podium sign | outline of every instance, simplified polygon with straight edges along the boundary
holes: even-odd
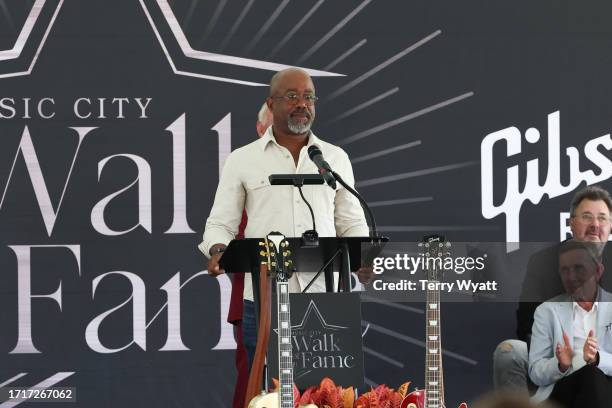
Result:
[[[290,293],[290,305],[292,332],[292,349],[294,368],[293,378],[298,388],[302,390],[314,385],[318,385],[323,377],[330,377],[337,385],[358,387],[363,384],[364,374],[361,328],[361,306],[359,295],[355,293]],[[278,347],[276,302],[272,301],[272,320],[268,356],[268,372],[270,377],[278,378]]]

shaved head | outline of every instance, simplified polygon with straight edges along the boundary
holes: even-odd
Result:
[[[278,72],[274,74],[270,81],[270,90],[269,88],[270,95],[274,95],[278,92],[281,85],[287,78],[297,76],[305,77],[309,79],[312,84],[312,81],[308,73],[302,69],[293,67]]]

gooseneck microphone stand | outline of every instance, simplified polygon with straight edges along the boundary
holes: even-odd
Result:
[[[331,169],[331,173],[339,183],[355,196],[359,201],[362,206],[365,210],[371,223],[370,237],[375,239],[380,238],[377,231],[376,222],[373,214],[369,206],[363,197],[355,190],[346,183],[339,174],[332,170]]]

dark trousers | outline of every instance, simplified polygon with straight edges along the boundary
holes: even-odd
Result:
[[[566,377],[563,378],[556,383],[550,396],[549,400],[554,402],[565,408],[610,408],[612,405],[612,377],[606,376],[597,366],[587,365]]]
[[[255,312],[255,306],[254,302],[245,299],[243,306],[242,333],[242,337],[248,360],[248,369],[249,373],[253,362],[257,343],[257,330]]]

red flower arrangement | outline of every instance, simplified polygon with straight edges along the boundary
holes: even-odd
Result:
[[[370,391],[365,393],[355,400],[355,392],[353,387],[344,388],[336,385],[330,378],[324,378],[319,385],[310,387],[302,393],[294,386],[294,392],[295,408],[309,404],[314,404],[318,407],[323,408],[399,408],[402,401],[407,394],[410,382],[406,382],[399,387],[397,391],[384,385],[380,385]],[[279,384],[275,379],[274,383],[277,389]]]
[[[359,397],[355,403],[354,408],[400,408],[401,403],[407,393],[410,382],[406,382],[399,387],[398,392],[384,385],[380,385],[370,391],[365,393]]]

